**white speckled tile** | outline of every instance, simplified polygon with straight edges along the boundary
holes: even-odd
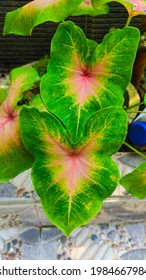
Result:
[[[50,228],[40,229],[35,227],[32,227],[28,228],[20,228],[22,229],[7,228],[7,230],[1,230],[0,233],[0,259],[9,260],[39,260],[37,259],[43,260],[47,259],[48,260],[53,260],[57,259],[57,245],[58,247],[57,239],[61,234],[60,229],[59,231],[56,227]]]
[[[61,236],[58,240],[58,247],[57,258],[61,260],[61,259],[84,260],[105,260],[132,259],[139,260],[146,259],[146,224],[131,224],[125,225],[105,224],[102,225],[90,226],[77,229],[70,237],[66,239]]]
[[[102,260],[146,260],[146,224],[129,224],[125,225],[103,224],[94,226],[94,225],[82,227],[75,230],[68,239],[61,231],[54,227],[43,228],[33,227],[17,229],[19,228],[10,228],[0,231],[0,259],[11,260],[39,260],[37,259],[46,260]]]

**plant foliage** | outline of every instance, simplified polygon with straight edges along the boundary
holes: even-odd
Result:
[[[7,93],[4,89],[0,89],[0,182],[4,182],[31,167],[31,176],[34,187],[40,198],[44,211],[49,219],[68,236],[76,228],[86,223],[91,219],[101,210],[103,200],[112,194],[118,184],[119,180],[128,192],[142,200],[146,195],[146,163],[142,163],[136,170],[121,179],[116,165],[111,157],[116,153],[125,141],[128,128],[128,116],[123,108],[126,88],[131,99],[137,97],[137,91],[131,83],[133,67],[139,44],[140,34],[139,29],[129,26],[109,32],[100,44],[87,38],[81,29],[70,21],[62,21],[69,16],[84,15],[94,16],[108,13],[108,4],[111,0],[35,0],[14,11],[7,13],[4,28],[4,34],[31,35],[33,28],[46,21],[60,22],[51,43],[50,57],[33,64],[34,68],[22,67],[13,69],[10,74],[10,86]],[[136,15],[146,15],[146,0],[137,1],[133,0],[116,0],[127,9],[129,16],[127,23]],[[34,86],[41,79],[40,86],[37,93],[26,105],[24,101]],[[128,104],[132,106],[137,106],[136,102],[130,99]],[[133,117],[131,109],[127,105],[126,109]],[[136,181],[141,182],[138,186]]]

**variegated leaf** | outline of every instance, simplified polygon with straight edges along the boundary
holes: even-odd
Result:
[[[146,0],[115,0],[115,2],[117,2],[121,4],[126,8],[128,12],[130,17],[133,17],[139,15],[146,15]],[[101,6],[106,4],[110,2],[114,2],[111,0],[92,0],[93,7],[96,9],[99,9],[100,4]]]
[[[134,169],[131,173],[127,174],[121,178],[120,182],[122,185],[131,195],[140,199],[142,199],[146,198],[146,162],[142,162],[135,170]]]
[[[77,8],[71,15],[73,16],[86,15],[95,16],[101,14],[107,14],[109,10],[108,6],[106,5],[99,6],[99,9],[97,6],[96,9],[93,7],[92,2],[91,0],[83,0],[82,2]]]
[[[0,107],[0,182],[7,181],[26,169],[30,168],[33,162],[33,157],[24,147],[21,140],[19,129],[19,113],[22,107],[17,105],[19,100],[21,100],[25,92],[31,89],[32,85],[39,79],[37,71],[35,69],[31,68],[20,67],[15,69],[11,71],[10,76],[11,83],[8,92],[7,96],[2,103]]]
[[[0,106],[6,98],[7,96],[7,92],[2,88],[0,88]]]
[[[52,41],[50,61],[48,67],[48,73],[43,76],[41,82],[41,95],[44,103],[47,109],[59,117],[67,128],[71,136],[72,141],[77,142],[87,120],[93,113],[101,108],[113,105],[122,106],[124,100],[123,96],[130,80],[134,61],[139,40],[139,33],[138,29],[131,27],[127,27],[122,30],[118,30],[105,36],[103,42],[96,47],[93,47],[93,55],[90,48],[90,60],[89,55],[88,42],[84,34],[81,29],[71,22],[66,22],[59,25],[58,29]]]
[[[22,138],[26,148],[32,152],[35,158],[32,168],[32,180],[36,191],[40,197],[44,211],[49,219],[68,236],[77,227],[86,223],[98,213],[102,206],[102,201],[114,191],[118,183],[119,177],[119,172],[115,164],[111,159],[111,155],[117,151],[123,142],[126,136],[127,124],[127,117],[122,108],[116,107],[110,107],[99,111],[92,116],[86,124],[82,139],[78,144],[74,145],[71,143],[67,132],[59,121],[52,115],[46,112],[40,112],[34,108],[23,107],[20,114],[20,125]]]
[[[33,28],[38,25],[47,21],[59,22],[63,20],[69,16],[78,6],[82,1],[83,0],[71,0],[73,1],[67,0],[34,0],[22,7],[15,10],[6,14],[4,29],[4,34],[12,34],[27,35],[31,35]]]

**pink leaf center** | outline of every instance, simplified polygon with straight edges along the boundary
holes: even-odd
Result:
[[[47,142],[49,142],[49,148],[47,145],[47,152],[53,156],[52,159],[51,163],[47,164],[48,167],[52,169],[53,172],[54,170],[54,175],[53,186],[55,182],[56,183],[61,182],[63,179],[63,186],[65,186],[65,188],[70,198],[77,192],[81,192],[81,188],[80,184],[84,178],[85,179],[92,181],[89,174],[89,170],[95,168],[94,164],[92,161],[91,152],[92,154],[93,149],[95,149],[95,144],[91,143],[89,143],[83,148],[79,150],[70,150],[65,147],[61,146],[53,139],[49,136],[46,137]]]
[[[92,66],[92,68],[82,64],[79,60],[76,54],[73,58],[73,68],[72,68],[66,70],[70,70],[70,74],[68,78],[66,78],[66,81],[70,86],[69,92],[75,95],[78,103],[82,106],[84,105],[86,101],[92,97],[98,97],[97,94],[97,87],[101,87],[100,79],[104,74],[104,76],[108,74],[107,71],[106,64],[105,66],[105,61],[99,61],[96,65]]]
[[[90,6],[91,6],[91,0],[85,0],[83,1],[85,5]]]
[[[130,2],[134,5],[133,10],[134,11],[138,11],[145,12],[146,10],[146,1],[144,0],[130,0],[132,1],[128,1]]]
[[[1,148],[5,150],[6,150],[8,149],[7,145],[12,145],[14,141],[15,143],[17,142],[18,134],[18,112],[14,111],[13,111],[8,107],[6,102],[4,102],[0,109],[0,138]]]

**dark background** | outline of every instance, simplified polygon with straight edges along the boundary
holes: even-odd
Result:
[[[3,31],[4,21],[6,13],[15,9],[22,6],[31,1],[24,1],[20,0],[16,1],[9,0],[9,1],[0,1],[0,73],[11,69],[16,66],[22,65],[36,60],[49,53],[49,48],[51,40],[58,24],[49,22],[40,25],[34,29],[31,37],[26,37],[14,35],[9,35],[3,36]],[[125,24],[127,20],[128,14],[123,6],[114,2],[110,4],[110,13],[107,15],[98,16],[93,18],[88,16],[74,17],[68,18],[74,22],[83,29],[89,39],[94,39],[100,43],[104,35],[108,32],[111,27],[122,28]],[[132,21],[132,26],[140,26],[141,22],[141,17],[135,17]]]

